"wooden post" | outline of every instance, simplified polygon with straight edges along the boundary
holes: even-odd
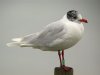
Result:
[[[66,67],[69,69],[65,71],[62,67],[56,67],[54,73],[54,75],[73,75],[73,68],[69,67]]]

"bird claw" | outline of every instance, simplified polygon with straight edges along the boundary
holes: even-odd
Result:
[[[60,67],[65,71],[70,71],[71,68],[64,65]]]

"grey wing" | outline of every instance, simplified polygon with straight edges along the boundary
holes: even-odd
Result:
[[[6,44],[9,46],[15,46],[15,45],[23,47],[51,47],[51,45],[59,44],[60,43],[64,41],[65,40],[59,40],[63,38],[62,37],[65,33],[64,28],[64,24],[63,23],[58,21],[59,22],[55,22],[48,25],[47,26],[45,29],[39,32],[33,34],[27,35],[23,37],[17,38],[12,39],[13,42]]]
[[[30,42],[34,41],[37,37],[38,35],[38,33],[32,33],[34,34],[30,34],[23,37],[22,38],[21,42],[25,43],[29,44],[27,43],[32,44]]]
[[[51,43],[52,43],[56,40],[60,38],[61,38],[61,36],[65,34],[64,30],[64,26],[63,23],[59,22],[55,22],[51,24],[50,24],[41,32],[40,33],[37,38],[36,37],[35,44],[38,46],[45,46],[49,47]]]

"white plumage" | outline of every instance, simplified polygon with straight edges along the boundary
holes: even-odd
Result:
[[[13,42],[7,44],[7,46],[10,46],[8,47],[13,46],[27,47],[31,47],[39,49],[46,51],[56,51],[66,49],[71,47],[77,43],[81,38],[84,31],[84,28],[82,23],[77,20],[73,21],[73,22],[67,19],[66,15],[64,15],[64,17],[57,21],[49,24],[41,31],[33,34],[27,35],[23,37],[17,38],[12,39]],[[82,19],[82,16],[81,18],[79,13],[79,18]]]
[[[44,51],[58,51],[58,53],[60,61],[60,67],[64,69],[65,71],[69,71],[70,69],[70,68],[65,66],[64,54],[64,50],[69,48],[76,44],[81,38],[83,34],[84,30],[84,28],[82,22],[88,23],[87,22],[87,20],[82,18],[82,17],[77,11],[73,10],[69,11],[68,11],[66,15],[64,15],[64,17],[57,21],[49,24],[41,31],[33,34],[27,35],[23,37],[17,38],[12,39],[13,42],[6,44],[10,47],[11,46],[29,47],[31,47],[43,50]]]

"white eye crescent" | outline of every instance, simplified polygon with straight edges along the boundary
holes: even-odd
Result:
[[[82,19],[82,18],[81,14],[78,14],[78,18],[81,19]]]

